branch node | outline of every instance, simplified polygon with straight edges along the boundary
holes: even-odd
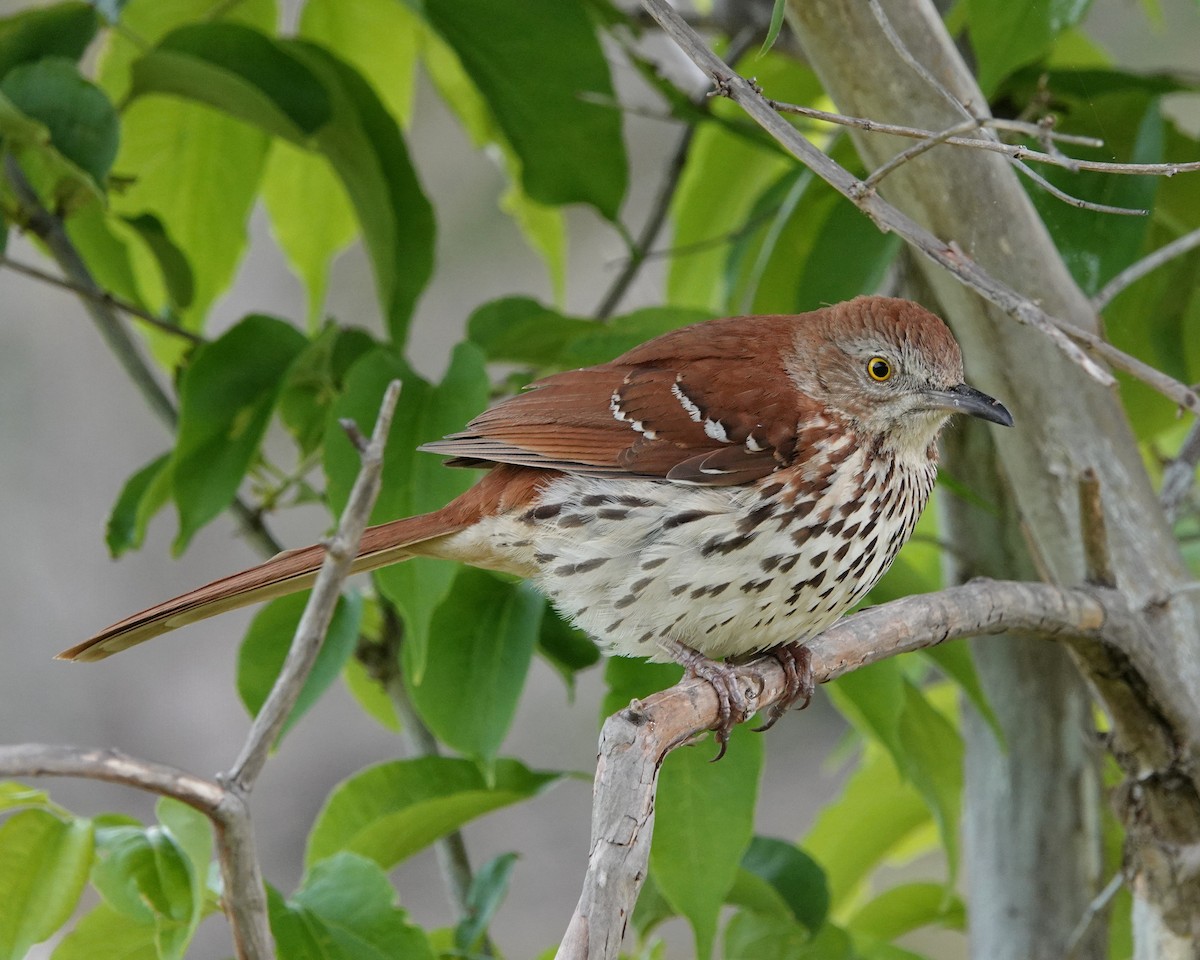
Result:
[[[337,422],[361,456],[366,454],[369,441],[358,426],[356,422],[349,418],[342,418]]]

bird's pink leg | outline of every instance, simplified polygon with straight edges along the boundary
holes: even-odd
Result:
[[[785,673],[785,694],[769,708],[765,722],[755,730],[761,732],[770,729],[786,711],[801,700],[799,709],[805,709],[811,700],[815,687],[811,665],[811,651],[801,643],[792,642],[766,651],[779,662]]]
[[[724,756],[733,726],[745,721],[751,712],[742,691],[738,687],[736,674],[733,668],[724,662],[715,661],[682,642],[672,639],[659,640],[661,647],[678,663],[684,667],[687,675],[704,679],[713,687],[718,699],[718,721],[714,728],[719,751],[713,762],[719,760]]]

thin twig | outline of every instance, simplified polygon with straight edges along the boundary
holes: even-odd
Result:
[[[897,154],[869,175],[863,182],[866,187],[874,189],[882,180],[897,168],[940,144],[945,143],[961,134],[976,129],[980,126],[979,121],[971,118],[937,133],[932,134],[913,146]]]
[[[167,334],[198,344],[205,342],[205,338],[177,325],[164,320],[136,305],[109,292],[88,287],[12,259],[6,255],[0,254],[0,265],[29,277],[74,293],[81,297],[95,300],[112,308],[126,313],[146,323]]]
[[[380,486],[385,442],[400,391],[400,381],[392,381],[385,392],[370,442],[362,453],[362,465],[336,532],[326,544],[326,555],[299,624],[287,657],[278,677],[254,722],[239,756],[222,780],[243,796],[249,793],[296,702],[319,651],[345,580],[349,575]]]
[[[697,124],[687,124],[673,152],[642,227],[620,272],[606,290],[593,315],[595,320],[606,320],[612,315],[651,255],[651,251],[664,226],[697,129]],[[732,40],[727,54],[731,62],[735,62],[754,46],[758,31],[747,27]],[[710,99],[704,94],[692,98],[692,105],[699,110],[707,110]]]
[[[1106,910],[1125,882],[1123,876],[1119,870],[1104,888],[1089,904],[1078,924],[1072,932],[1066,944],[1065,955],[1066,960],[1075,960],[1079,955],[1078,950],[1096,921]]]
[[[1099,313],[1123,291],[1134,283],[1154,270],[1183,255],[1200,245],[1200,228],[1181,236],[1126,268],[1114,277],[1092,297],[1091,302],[1094,309]]]
[[[1200,171],[1200,161],[1161,163],[1127,163],[1083,159],[1034,150],[1024,145],[1003,143],[997,140],[953,136],[942,142],[948,145],[993,152],[1018,159],[1062,167],[1074,172],[1085,171],[1115,174],[1172,177],[1180,173]],[[872,119],[840,114],[767,98],[766,102],[777,112],[817,121],[846,126],[865,131],[922,140],[938,136],[937,132],[922,128],[886,123]],[[1009,130],[1030,125],[995,118],[974,118],[977,127]],[[1067,143],[1076,143],[1091,147],[1102,146],[1102,142],[1094,138],[1052,133],[1055,138]]]
[[[61,219],[46,209],[14,157],[10,154],[4,157],[4,170],[20,205],[23,225],[43,241],[68,280],[80,289],[81,303],[121,365],[154,414],[173,432],[178,424],[178,413],[174,403],[160,384],[129,333],[123,325],[64,229]],[[246,535],[268,556],[281,552],[283,548],[266,527],[260,513],[237,496],[231,505]]]
[[[938,93],[945,102],[961,114],[964,119],[972,119],[973,111],[948,89],[941,82],[908,48],[894,28],[878,0],[868,0],[868,4],[873,16],[893,48],[909,67],[923,79],[929,87]]]
[[[944,241],[887,202],[806,139],[771,107],[754,85],[734,72],[679,18],[666,0],[642,0],[643,5],[689,57],[714,81],[719,92],[731,98],[787,150],[875,221],[881,230],[895,232],[915,248],[1018,321],[1037,329],[1096,381],[1109,387],[1116,383],[1112,375],[1071,340],[1076,337],[1110,361],[1119,354],[1124,369],[1146,371],[1148,366],[1106,344],[1063,320],[1047,314],[1040,306],[992,276],[954,244]],[[1157,371],[1143,378],[1186,410],[1200,411],[1200,397],[1188,387]]]
[[[1131,216],[1146,216],[1150,212],[1146,209],[1122,207],[1087,201],[1066,192],[1032,169],[1022,161],[1014,158],[1012,162],[1015,168],[1056,199],[1077,208],[1105,214]]]
[[[1200,462],[1200,419],[1191,428],[1177,456],[1165,465],[1160,493],[1160,502],[1169,521],[1173,523],[1177,521],[1182,507],[1195,481],[1197,466]]]

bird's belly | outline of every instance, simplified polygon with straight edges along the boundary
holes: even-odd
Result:
[[[832,624],[876,583],[909,533],[925,498],[915,510],[893,511],[893,521],[884,522],[888,502],[831,484],[816,497],[797,497],[795,488],[783,483],[760,483],[751,487],[697,487],[652,480],[619,480],[567,476],[547,486],[535,508],[520,516],[497,518],[487,531],[498,552],[511,558],[505,568],[532,575],[563,616],[598,640],[606,652],[657,659],[669,659],[659,642],[671,637],[711,657],[741,655],[794,641],[804,641]],[[911,512],[911,522],[894,515]]]

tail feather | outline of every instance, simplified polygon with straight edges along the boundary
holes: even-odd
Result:
[[[96,661],[180,627],[233,609],[306,589],[312,585],[324,559],[325,551],[321,544],[284,552],[259,565],[222,578],[146,609],[108,627],[79,644],[58,654],[56,659],[74,661]],[[438,512],[371,527],[365,532],[352,568],[354,572],[367,571],[408,559],[421,552],[420,545],[455,531],[458,526],[442,523]]]

